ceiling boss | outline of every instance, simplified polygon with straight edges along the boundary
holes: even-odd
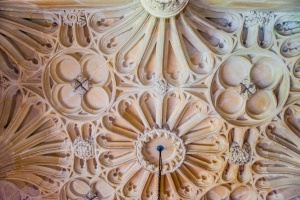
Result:
[[[188,0],[141,0],[141,2],[143,6],[151,15],[161,18],[168,18],[172,17],[176,15],[184,9],[188,2]]]

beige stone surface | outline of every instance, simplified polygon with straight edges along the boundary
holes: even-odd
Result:
[[[300,12],[215,10],[204,8],[195,1],[181,0],[143,0],[126,4],[98,8],[90,6],[83,8],[76,7],[48,9],[31,9],[1,8],[0,14],[0,199],[55,200],[99,199],[112,200],[134,199],[147,200],[157,199],[158,193],[163,200],[217,200],[221,199],[258,200],[288,200],[300,195]],[[160,194],[158,190],[159,171],[160,167],[158,145],[163,145],[161,165]]]
[[[234,9],[243,10],[267,10],[286,11],[290,10],[299,11],[300,9],[300,4],[299,0],[287,0],[289,1],[283,0],[194,0],[197,2],[208,8],[222,9],[226,9],[230,10]]]
[[[108,0],[1,0],[0,3],[0,7],[5,8],[13,8],[11,7],[18,8],[32,8],[39,9],[37,8],[47,9],[45,8],[52,9],[58,8],[83,7],[91,7],[89,6],[96,7],[100,7],[114,5],[123,4],[132,2],[132,0],[112,0],[114,1]]]

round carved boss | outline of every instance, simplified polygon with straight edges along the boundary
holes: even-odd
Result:
[[[188,0],[141,0],[141,2],[145,10],[151,14],[151,15],[162,18],[169,18],[175,16],[181,11],[184,9],[188,2]]]
[[[173,172],[179,167],[180,167],[183,162],[185,157],[186,149],[184,145],[182,140],[176,134],[169,130],[165,129],[152,129],[139,136],[138,140],[136,143],[136,155],[139,163],[146,169],[153,173],[159,173],[159,153],[157,150],[157,145],[161,145],[165,148],[162,152],[162,174]]]
[[[228,58],[220,67],[216,72],[212,81],[211,88],[211,100],[216,110],[224,119],[233,124],[242,126],[247,125],[257,125],[273,117],[280,112],[285,103],[289,93],[289,80],[288,71],[283,61],[274,54],[269,52],[257,54],[253,52],[242,52]]]
[[[115,93],[114,80],[113,75],[108,64],[106,64],[106,60],[100,55],[90,50],[73,49],[71,50],[63,51],[53,57],[47,65],[43,75],[43,89],[47,100],[56,111],[63,116],[75,120],[88,120],[95,119],[105,111],[106,111],[113,101]]]

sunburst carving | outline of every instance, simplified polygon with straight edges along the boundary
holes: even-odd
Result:
[[[15,184],[22,190],[22,195],[41,197],[57,192],[65,179],[69,177],[69,169],[71,152],[70,151],[70,143],[67,138],[67,135],[63,132],[61,120],[55,115],[51,114],[45,115],[47,111],[47,105],[41,100],[34,99],[29,97],[16,88],[12,88],[5,93],[5,101],[0,104],[0,117],[1,121],[0,126],[1,133],[0,138],[0,144],[1,148],[0,153],[0,179],[12,181]]]
[[[199,195],[198,188],[210,186],[216,181],[216,172],[222,170],[222,153],[227,147],[223,137],[218,133],[221,128],[220,120],[209,116],[211,111],[207,109],[207,104],[203,101],[194,99],[189,95],[185,93],[169,92],[163,99],[151,93],[145,93],[139,96],[131,96],[121,101],[116,105],[114,114],[110,114],[103,117],[102,123],[105,129],[106,135],[98,135],[98,142],[101,147],[105,149],[100,155],[100,163],[104,168],[104,173],[108,181],[118,187],[123,196],[130,198],[153,199],[157,194],[155,188],[157,188],[157,166],[158,161],[154,155],[158,154],[155,144],[161,143],[167,146],[162,155],[165,159],[163,162],[163,190],[161,196],[166,199],[183,198],[195,198]],[[120,142],[122,146],[118,147],[113,144]]]

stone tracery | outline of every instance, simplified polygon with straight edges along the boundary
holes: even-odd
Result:
[[[300,85],[299,80],[299,15],[295,13],[259,12],[223,12],[203,9],[194,1],[178,0],[162,1],[142,0],[115,8],[99,9],[60,10],[51,12],[16,12],[5,10],[0,10],[0,95],[1,99],[0,114],[0,148],[0,169],[0,183],[21,197],[51,199],[75,199],[79,198],[110,199],[132,198],[139,199],[154,199],[157,195],[157,166],[155,157],[157,141],[162,141],[170,147],[165,156],[161,195],[162,199],[214,199],[218,198],[243,199],[288,199],[298,196],[299,168],[298,158]],[[14,141],[11,145],[9,139]]]

